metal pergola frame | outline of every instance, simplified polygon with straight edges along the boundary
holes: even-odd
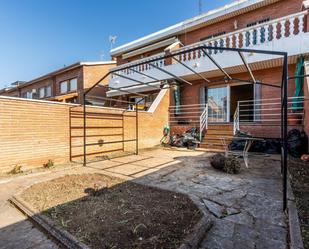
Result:
[[[154,63],[171,58],[188,70],[207,83],[216,83],[218,80],[213,81],[210,80],[192,68],[180,61],[177,57],[189,52],[198,51],[200,56],[207,59],[221,71],[223,77],[219,82],[227,82],[238,81],[268,86],[281,89],[281,162],[281,170],[283,178],[282,184],[283,190],[283,210],[287,210],[287,174],[288,160],[287,137],[288,129],[287,125],[288,109],[287,105],[288,99],[288,80],[296,77],[289,78],[288,73],[288,52],[262,50],[239,48],[234,48],[200,45],[199,46],[167,53],[163,55],[155,57],[151,57],[147,60],[143,61],[138,61],[127,66],[114,69],[112,69],[99,80],[90,88],[83,93],[84,132],[84,165],[86,165],[86,99],[91,90],[97,86],[104,87],[109,90],[115,90],[127,94],[132,94],[145,98],[149,95],[130,91],[130,88],[134,86],[147,86],[156,90],[162,89],[168,80],[176,80],[180,83],[191,85],[193,84],[179,76],[175,75],[167,70],[162,68]],[[282,75],[281,84],[277,85],[265,82],[257,81],[249,65],[242,53],[253,53],[277,56],[281,57],[283,61],[282,70]],[[250,79],[242,79],[234,78],[228,74],[212,56],[214,54],[223,52],[224,51],[236,52],[241,59],[249,75]],[[117,75],[119,77],[134,82],[134,85],[125,86],[117,88],[99,84],[111,74]],[[160,80],[148,75],[144,72],[140,72],[135,69],[137,67],[146,65],[148,67],[152,67],[171,77],[170,79]],[[145,82],[134,79],[126,75],[117,72],[128,70],[144,76],[146,78],[150,79],[151,81]],[[136,117],[136,136],[138,136],[138,108],[137,107],[138,103],[135,103]],[[138,137],[137,138],[136,144],[137,154],[138,152]],[[114,98],[103,97],[106,99],[115,100]],[[160,87],[153,84],[160,83]]]

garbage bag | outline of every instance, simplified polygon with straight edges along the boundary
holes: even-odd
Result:
[[[254,141],[249,152],[254,152],[270,154],[280,154],[281,152],[281,144],[280,139],[264,139],[264,141]],[[229,150],[239,151],[243,150],[246,142],[245,140],[233,140],[229,145]],[[242,132],[238,131],[235,136],[240,137],[252,137],[251,135],[245,132]]]
[[[294,129],[290,131],[289,130],[287,138],[288,146],[288,151],[290,155],[296,158],[300,158],[302,155],[307,153],[308,149],[308,137],[304,131],[302,131],[302,132],[296,129]]]

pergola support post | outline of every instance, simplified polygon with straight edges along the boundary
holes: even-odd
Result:
[[[287,122],[288,114],[288,88],[287,90],[288,82],[288,57],[287,52],[284,56],[283,71],[283,210],[286,211],[287,209],[287,184],[288,164],[288,144],[287,140],[288,130]]]
[[[85,104],[86,100],[86,94],[84,91],[83,96],[83,166],[86,166],[86,137],[86,102]]]

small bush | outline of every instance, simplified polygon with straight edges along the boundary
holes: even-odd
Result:
[[[23,173],[22,168],[22,166],[20,165],[15,165],[13,169],[8,173],[13,174],[18,174]]]
[[[236,174],[240,173],[240,164],[238,160],[236,158],[232,157],[225,157],[225,156],[221,154],[217,154],[212,157],[210,162],[212,166],[213,167],[218,170],[220,170],[229,174]]]
[[[47,163],[43,164],[43,167],[46,168],[50,168],[54,166],[54,161],[50,159],[49,159]]]
[[[228,157],[227,159],[226,157],[225,164],[223,170],[225,172],[231,174],[236,174],[240,173],[240,167],[241,169],[239,161],[233,157]]]

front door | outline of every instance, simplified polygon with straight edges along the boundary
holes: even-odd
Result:
[[[240,84],[238,85],[232,85],[230,88],[230,121],[234,121],[234,114],[237,109],[238,104],[239,104],[240,118],[239,116],[240,121],[245,122],[252,122],[254,118],[254,85],[252,84]]]
[[[208,108],[208,121],[211,123],[216,123],[229,122],[229,106],[228,108],[229,102],[229,88],[227,87],[218,87],[216,88],[208,88],[207,96]]]

